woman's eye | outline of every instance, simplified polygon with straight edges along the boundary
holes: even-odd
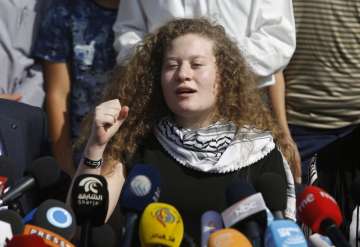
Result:
[[[192,64],[193,69],[194,68],[197,68],[203,66],[203,64],[199,63],[196,63]]]

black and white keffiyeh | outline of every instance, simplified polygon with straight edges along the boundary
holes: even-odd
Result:
[[[263,158],[273,150],[276,146],[270,132],[263,131],[252,128],[243,128],[239,129],[232,123],[223,123],[217,122],[206,128],[194,129],[196,130],[181,128],[177,127],[170,118],[162,118],[154,129],[154,133],[157,139],[164,149],[177,161],[181,164],[192,169],[200,171],[221,174],[235,171],[253,164]],[[285,213],[286,217],[295,219],[295,191],[292,173],[286,160],[283,156],[283,161],[288,184],[287,193],[288,201]]]

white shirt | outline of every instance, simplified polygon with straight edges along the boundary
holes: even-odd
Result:
[[[173,18],[189,18],[205,16],[224,26],[229,36],[237,42],[239,47],[253,71],[262,79],[259,86],[266,86],[274,83],[272,75],[286,66],[294,52],[296,43],[295,38],[295,25],[293,13],[292,0],[172,0],[121,0],[116,21],[114,25],[115,39],[114,46],[118,53],[117,60],[119,64],[124,63],[131,53],[134,46],[141,41],[145,34],[153,31]]]

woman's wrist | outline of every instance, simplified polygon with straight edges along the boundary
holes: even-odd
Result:
[[[85,148],[83,154],[83,156],[90,160],[92,160],[96,161],[102,159],[104,151],[105,151],[106,145],[107,144],[103,145],[91,144],[88,143]]]

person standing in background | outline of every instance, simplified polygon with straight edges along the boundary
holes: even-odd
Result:
[[[314,1],[294,0],[294,7],[297,32],[297,47],[293,57],[283,73],[278,73],[276,84],[270,89],[274,92],[273,109],[285,134],[284,138],[290,146],[299,151],[302,165],[303,183],[313,183],[317,177],[318,185],[324,188],[335,197],[347,219],[351,220],[352,213],[350,187],[353,180],[359,172],[358,144],[360,139],[359,129],[360,117],[360,1],[356,0],[339,1],[335,0],[318,0]]]
[[[7,0],[5,1],[0,1],[0,56],[1,60],[0,73],[0,98],[18,101],[35,106],[42,107],[45,95],[43,88],[43,77],[40,65],[35,62],[31,55],[31,51],[38,33],[38,28],[46,10],[51,1],[49,0]]]
[[[42,60],[44,71],[46,95],[46,109],[48,113],[50,137],[52,142],[52,148],[54,155],[62,167],[68,174],[73,175],[75,171],[74,159],[80,159],[78,151],[73,154],[72,141],[78,137],[80,130],[80,124],[83,118],[93,107],[101,96],[104,85],[107,81],[109,73],[115,65],[115,53],[112,46],[114,38],[112,27],[115,21],[119,0],[61,0],[53,3],[43,21],[38,40],[33,55]]]

